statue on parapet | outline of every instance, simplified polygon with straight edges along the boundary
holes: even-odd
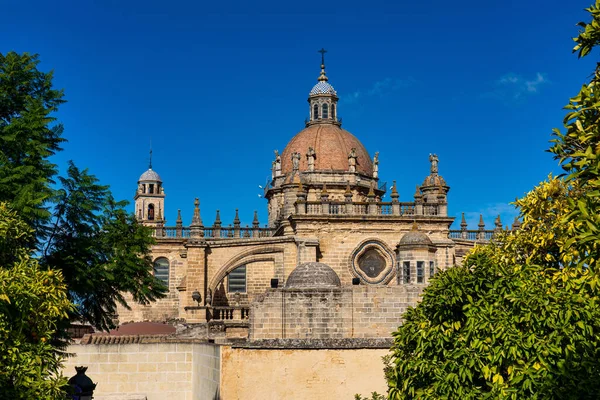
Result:
[[[350,154],[349,152],[348,158],[349,172],[356,172],[357,157],[356,148],[352,148]]]
[[[374,157],[373,164],[373,176],[374,178],[378,178],[379,160],[379,152],[376,152]]]
[[[276,177],[280,176],[281,174],[281,157],[277,149],[274,151],[275,155],[275,159],[273,163],[273,176]]]
[[[291,157],[292,159],[293,171],[298,171],[299,169],[301,156],[299,152],[294,152]]]
[[[309,147],[307,154],[306,154],[308,166],[308,170],[310,171],[314,171],[315,165],[314,167],[316,153],[313,147]]]

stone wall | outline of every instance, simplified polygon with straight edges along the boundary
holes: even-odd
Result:
[[[293,348],[277,349],[262,349],[222,347],[222,387],[221,394],[223,400],[246,399],[276,400],[283,399],[314,400],[353,399],[355,394],[369,395],[373,390],[385,395],[387,387],[384,377],[382,357],[388,353],[387,349],[373,348],[351,349],[340,348],[336,349],[297,349]]]
[[[75,374],[74,366],[88,366],[87,374],[98,384],[94,396],[95,400],[123,399],[127,396],[150,400],[181,400],[212,399],[219,392],[220,370],[220,347],[207,343],[137,343],[133,344],[71,345],[66,351],[77,354],[67,360],[63,372],[67,377]]]
[[[401,317],[408,307],[417,304],[424,285],[378,286],[359,285],[333,289],[269,289],[262,299],[258,299],[251,307],[249,339],[253,340],[283,338],[316,339],[343,338],[370,338],[391,337],[391,333],[402,323]]]

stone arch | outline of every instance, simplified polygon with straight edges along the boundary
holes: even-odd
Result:
[[[233,257],[221,266],[214,276],[210,279],[208,287],[210,289],[214,292],[219,284],[230,271],[241,265],[248,264],[255,262],[270,261],[276,262],[276,258],[275,254],[284,252],[283,246],[260,246],[262,247],[253,248],[243,252]]]

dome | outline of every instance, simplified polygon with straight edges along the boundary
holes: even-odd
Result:
[[[409,246],[412,245],[420,245],[424,246],[433,245],[431,239],[424,233],[420,231],[413,229],[404,235],[400,241],[399,245],[401,246],[405,245]]]
[[[335,90],[332,85],[325,81],[319,81],[311,90],[309,95],[328,94],[330,94],[336,96],[337,94]]]
[[[335,271],[326,264],[317,262],[308,262],[299,265],[292,271],[287,280],[286,284],[286,288],[293,288],[297,289],[310,288],[333,288],[340,287],[341,283],[339,278]]]
[[[139,179],[139,181],[155,181],[162,182],[162,181],[159,175],[151,168],[150,168],[142,174]]]
[[[348,155],[354,147],[357,155],[356,171],[368,176],[372,176],[373,172],[373,168],[372,161],[366,149],[358,139],[347,131],[332,123],[317,123],[309,126],[292,138],[282,153],[282,174],[290,173],[293,169],[291,157],[294,152],[299,152],[301,155],[299,171],[308,171],[308,162],[306,156],[307,151],[311,146],[315,151],[315,155],[314,167],[316,171],[321,170],[325,170],[348,171],[349,167],[348,160]]]
[[[435,174],[437,175],[431,175],[425,178],[425,179],[422,186],[424,187],[431,186],[447,186],[446,182],[443,177],[440,177],[442,176]]]

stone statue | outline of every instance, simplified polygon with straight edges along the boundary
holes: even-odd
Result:
[[[138,186],[138,193],[144,193],[144,188],[142,183],[141,182]]]
[[[431,164],[431,174],[437,174],[438,172],[438,164],[439,160],[437,155],[435,154],[430,154],[429,159],[429,160]]]
[[[276,150],[273,152],[275,153],[274,170],[274,176],[277,177],[281,175],[281,157],[278,151]]]
[[[301,156],[299,152],[294,152],[291,157],[292,158],[293,170],[298,172],[300,163]]]
[[[356,148],[352,148],[351,151],[348,156],[349,172],[356,172],[356,158],[357,160]]]
[[[374,157],[373,164],[373,176],[374,178],[378,178],[378,174],[379,156],[379,152],[376,152]]]
[[[314,167],[315,157],[316,154],[313,148],[311,147],[310,146],[306,155],[307,156],[308,168],[309,171],[314,171]]]

